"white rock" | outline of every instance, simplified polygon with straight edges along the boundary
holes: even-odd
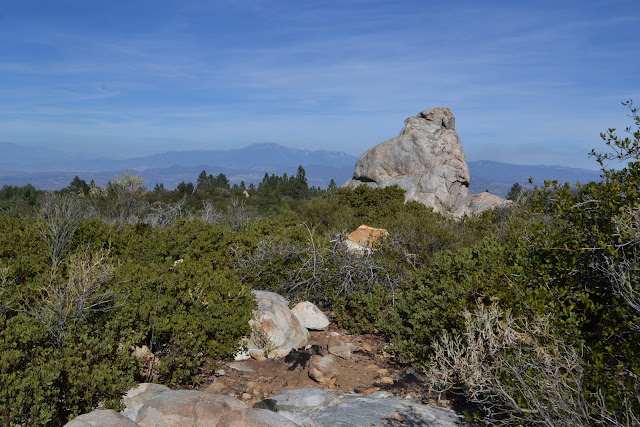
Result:
[[[299,303],[291,310],[303,327],[309,330],[327,330],[330,322],[324,313],[315,305],[308,301]]]
[[[307,329],[301,326],[299,321],[289,308],[288,303],[283,297],[273,292],[259,291],[252,291],[258,302],[258,308],[254,312],[254,319],[250,321],[252,328],[252,333],[248,343],[248,351],[252,356],[257,353],[265,355],[270,359],[284,358],[293,348],[299,348],[305,346],[309,337]]]

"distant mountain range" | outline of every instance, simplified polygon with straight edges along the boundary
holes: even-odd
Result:
[[[260,183],[265,173],[280,175],[284,173],[295,174],[299,164],[304,167],[310,185],[326,187],[332,178],[339,186],[351,178],[357,157],[342,152],[319,150],[303,150],[290,148],[272,143],[254,144],[240,149],[218,150],[174,151],[120,160],[94,157],[81,153],[70,153],[42,148],[24,147],[9,143],[0,143],[0,185],[23,185],[30,183],[41,189],[59,189],[67,186],[76,175],[88,182],[93,179],[99,184],[104,184],[122,170],[129,169],[142,176],[148,188],[152,188],[157,183],[163,183],[166,188],[174,188],[182,181],[195,183],[200,172],[204,170],[213,175],[224,173],[232,183]],[[525,166],[482,160],[468,162],[471,176],[471,194],[486,191],[504,197],[514,183],[518,182],[524,187],[529,187],[528,179],[533,176],[534,184],[542,185],[545,179],[556,179],[562,182],[587,182],[599,179],[599,171],[555,166]]]
[[[468,162],[471,177],[470,190],[472,194],[479,193],[487,190],[491,193],[501,197],[505,197],[514,183],[518,183],[525,188],[530,188],[534,185],[543,186],[545,180],[557,180],[562,183],[568,182],[574,184],[578,182],[583,183],[600,180],[600,172],[587,169],[563,167],[555,165],[551,166],[543,165],[518,165],[484,160]],[[533,178],[532,184],[529,183],[529,178]]]

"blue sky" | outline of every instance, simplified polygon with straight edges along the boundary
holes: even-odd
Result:
[[[640,0],[584,1],[454,1],[302,0],[188,1],[124,1],[0,0],[0,141],[85,152],[122,158],[171,150],[239,148],[257,142],[274,142],[295,148],[341,150],[357,156],[373,145],[398,135],[405,118],[432,107],[450,106],[469,161],[484,159],[526,164],[552,164],[597,168],[587,154],[591,148],[604,148],[598,134],[610,127],[621,128],[631,124],[620,102],[634,97],[640,105],[640,49],[636,40],[640,23]]]

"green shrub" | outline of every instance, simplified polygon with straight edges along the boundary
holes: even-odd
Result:
[[[136,361],[116,343],[107,339],[99,330],[93,330],[85,325],[75,327],[72,334],[58,347],[53,346],[49,336],[40,322],[25,312],[4,320],[0,317],[0,382],[2,386],[0,393],[0,423],[7,425],[63,425],[71,418],[94,409],[101,403],[106,408],[119,409],[121,396],[135,383],[134,376],[138,369]]]
[[[418,270],[403,285],[404,290],[399,294],[385,331],[388,336],[394,352],[401,361],[422,364],[427,363],[432,355],[432,343],[438,339],[443,330],[454,332],[460,330],[463,324],[462,309],[477,298],[495,294],[502,295],[510,293],[505,276],[507,278],[503,260],[506,248],[490,237],[481,241],[472,247],[461,249],[457,252],[445,251],[436,255],[429,268]],[[498,290],[499,286],[507,289]],[[489,289],[493,294],[486,294]]]
[[[368,292],[359,289],[351,292],[348,295],[337,298],[333,306],[336,323],[342,328],[346,329],[351,333],[359,334],[368,333],[377,333],[387,317],[386,309],[391,305],[392,296],[385,292],[381,285],[375,285],[372,292]]]
[[[354,188],[349,187],[336,189],[332,196],[337,200],[339,204],[351,208],[353,212],[353,218],[350,224],[350,228],[354,229],[363,224],[375,227],[385,227],[384,218],[392,216],[396,212],[402,209],[405,199],[405,191],[398,187],[394,186],[383,188],[371,188],[365,185],[361,185]]]

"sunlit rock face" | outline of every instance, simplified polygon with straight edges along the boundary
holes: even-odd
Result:
[[[462,144],[455,130],[455,117],[447,107],[439,107],[424,111],[405,120],[405,126],[398,136],[375,146],[364,153],[356,163],[353,177],[344,186],[367,185],[376,188],[381,188],[397,185],[406,191],[406,201],[418,201],[449,217],[457,218],[480,212],[471,207],[469,190],[470,176]]]
[[[381,188],[397,185],[406,191],[406,201],[414,200],[432,207],[436,211],[449,216],[460,217],[469,213],[469,171],[461,142],[455,130],[455,118],[449,109],[444,106],[422,112],[405,120],[405,125],[399,136],[379,144],[365,152],[356,163],[353,177],[346,185],[354,186],[363,184]]]

